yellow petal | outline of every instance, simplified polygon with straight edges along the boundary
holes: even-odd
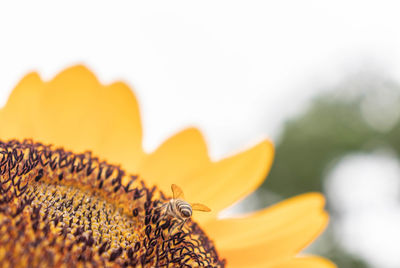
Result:
[[[170,191],[171,184],[177,184],[182,188],[188,201],[193,202],[199,202],[211,207],[213,213],[196,213],[195,219],[203,222],[215,216],[218,212],[254,191],[262,182],[265,178],[266,174],[270,167],[273,156],[273,149],[272,145],[269,141],[265,141],[250,149],[239,154],[215,163],[211,163],[207,151],[207,147],[203,137],[197,129],[189,128],[177,134],[169,139],[164,143],[153,153],[146,158],[139,169],[139,173],[144,180],[157,185],[167,194],[171,194]]]
[[[44,84],[37,73],[30,73],[22,79],[11,93],[11,94],[5,108],[0,110],[0,123],[2,127],[0,129],[0,137],[4,140],[13,139],[23,139],[32,136],[35,131],[35,120],[37,120],[33,114],[32,111],[38,107],[38,99],[42,91]]]
[[[313,256],[309,256],[307,257],[302,257],[294,258],[285,262],[275,265],[271,266],[271,268],[336,268],[336,265],[330,261],[326,259],[319,257]],[[258,266],[261,267],[266,267],[264,266]]]
[[[294,256],[315,239],[322,231],[325,228],[328,221],[328,215],[323,211],[324,199],[320,194],[313,193],[311,194],[305,194],[282,202],[272,207],[246,216],[242,218],[219,220],[205,225],[204,227],[209,235],[214,238],[217,248],[222,255],[227,258],[230,267],[244,267],[248,265],[256,265],[263,263],[267,260],[270,262],[277,260]]]
[[[0,115],[0,121],[2,125],[1,138],[30,138],[47,143],[63,146],[76,152],[91,150],[97,155],[111,162],[121,164],[129,171],[135,172],[144,154],[141,146],[142,134],[138,105],[134,96],[129,87],[120,82],[107,86],[101,85],[93,74],[86,68],[82,66],[75,66],[65,70],[55,77],[52,81],[44,83],[34,74],[28,75],[16,88]]]
[[[188,128],[173,136],[167,140],[154,152],[145,159],[139,169],[140,176],[150,185],[155,184],[166,194],[171,195],[171,184],[176,184],[183,188],[185,195],[191,198],[195,198],[191,192],[187,192],[185,188],[186,184],[184,180],[189,177],[195,172],[206,167],[211,165],[207,151],[207,147],[203,137],[199,130],[192,128]]]
[[[264,181],[272,163],[273,155],[273,145],[268,141],[264,141],[246,151],[215,163],[208,167],[191,176],[185,177],[181,183],[184,191],[188,193],[187,196],[191,198],[190,201],[203,203],[212,209],[212,213],[198,213],[194,214],[194,218],[198,221],[205,222],[216,215],[220,211],[248,195],[258,188],[260,184]]]

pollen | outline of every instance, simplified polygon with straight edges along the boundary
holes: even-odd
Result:
[[[182,230],[175,230],[170,219],[161,219],[159,210],[155,209],[168,200],[163,193],[154,186],[149,188],[139,176],[126,174],[122,168],[99,160],[89,152],[77,154],[28,140],[21,142],[13,140],[8,142],[0,142],[0,267],[72,267],[79,266],[132,267],[225,267],[225,262],[218,255],[213,243],[194,221],[188,220]]]

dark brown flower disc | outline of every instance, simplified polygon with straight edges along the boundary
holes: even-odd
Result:
[[[159,211],[155,208],[167,200],[156,187],[148,188],[139,177],[126,174],[122,169],[93,157],[90,152],[82,154],[76,154],[52,147],[30,141],[19,142],[14,141],[0,143],[0,267],[55,267],[100,266],[112,267],[127,266],[150,267],[194,267],[198,266],[223,267],[225,262],[220,259],[211,240],[204,233],[197,224],[189,219],[182,230],[174,230],[171,219],[159,220]]]

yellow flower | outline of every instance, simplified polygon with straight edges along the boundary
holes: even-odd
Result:
[[[218,212],[254,191],[263,181],[270,167],[273,157],[273,147],[269,141],[264,141],[248,150],[217,162],[212,162],[208,155],[206,145],[200,132],[193,128],[186,129],[167,140],[155,151],[149,154],[142,150],[142,132],[138,104],[131,90],[124,83],[118,82],[107,86],[101,85],[93,74],[83,66],[76,66],[65,70],[49,82],[43,82],[36,73],[29,74],[16,86],[4,108],[0,112],[0,137],[3,141],[13,139],[22,140],[26,139],[55,145],[50,147],[30,142],[1,143],[0,152],[3,157],[8,156],[7,172],[20,165],[19,172],[32,162],[32,152],[36,152],[47,160],[60,162],[63,155],[70,160],[68,167],[44,168],[40,164],[31,168],[34,175],[19,178],[18,186],[12,181],[13,195],[18,196],[20,186],[35,181],[40,183],[27,185],[33,198],[39,192],[43,197],[37,197],[32,203],[48,202],[50,197],[57,202],[72,195],[72,205],[79,197],[88,198],[87,205],[81,205],[73,216],[64,211],[64,217],[70,217],[73,222],[92,205],[115,206],[116,210],[111,210],[114,222],[119,228],[116,234],[109,230],[111,238],[116,237],[128,242],[146,238],[146,230],[132,230],[133,226],[146,227],[131,213],[137,204],[133,201],[135,193],[126,189],[143,189],[149,197],[164,201],[163,195],[157,191],[149,193],[152,185],[156,185],[165,195],[170,196],[170,185],[174,183],[181,186],[189,200],[204,203],[213,209],[211,213],[196,213],[188,225],[193,237],[181,239],[193,239],[199,243],[196,253],[204,251],[213,265],[223,264],[225,258],[228,267],[269,267],[273,268],[300,267],[336,267],[329,261],[316,256],[298,256],[300,252],[322,232],[328,222],[328,216],[324,209],[324,197],[317,193],[300,195],[263,210],[229,219],[218,219]],[[6,231],[19,224],[18,220],[4,214],[6,210],[0,210],[0,233],[7,233],[11,238],[17,235]],[[109,259],[123,261],[124,256],[118,246],[121,241],[112,242],[103,250]],[[79,164],[85,165],[89,162],[95,166],[102,185],[96,180],[94,175],[74,175]],[[5,260],[8,256],[5,250],[10,242],[0,238],[0,260]],[[54,241],[41,250],[51,250],[52,244],[56,251],[65,249],[55,235]],[[17,199],[10,207],[16,210],[13,215],[22,214],[21,200]],[[138,180],[125,174],[133,174],[144,180],[148,187],[139,184]],[[78,155],[55,149],[60,146],[77,153],[92,152]],[[19,219],[29,225],[35,220],[31,217]],[[50,233],[58,234],[60,230],[51,225]],[[103,163],[102,160],[119,165],[123,168]],[[195,222],[204,230],[210,240],[204,235]],[[1,188],[4,200],[4,179]],[[97,251],[103,244],[97,241]],[[146,202],[141,195],[137,201]],[[12,172],[2,177],[11,178]],[[20,153],[20,162],[14,163]],[[74,222],[76,232],[80,225]],[[64,239],[76,234],[70,232]],[[30,209],[28,214],[34,214],[35,210]],[[90,258],[82,255],[79,260]],[[216,244],[216,253],[211,240]],[[95,193],[87,197],[86,192]],[[101,234],[103,239],[107,238],[106,234]],[[54,189],[61,186],[62,191]],[[89,237],[81,238],[87,242]],[[54,197],[61,193],[65,196]],[[113,170],[106,174],[108,168]],[[106,213],[100,217],[108,217]],[[92,156],[99,156],[100,160]]]

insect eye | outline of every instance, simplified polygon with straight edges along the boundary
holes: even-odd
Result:
[[[191,215],[189,211],[187,210],[183,210],[182,212],[183,216],[188,217],[192,216]]]

